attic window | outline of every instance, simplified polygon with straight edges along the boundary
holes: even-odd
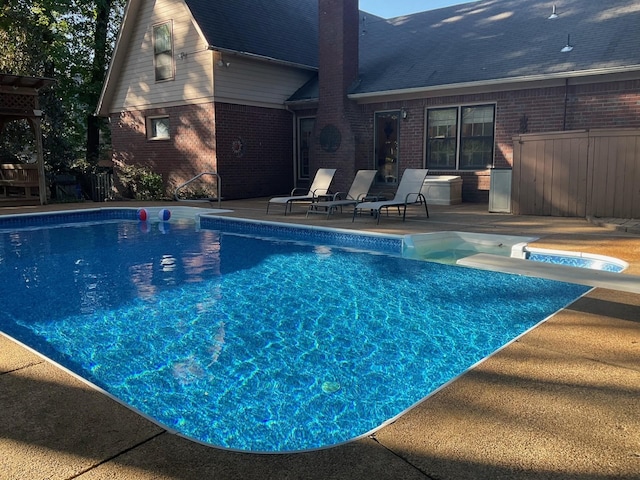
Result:
[[[170,80],[174,78],[173,50],[172,33],[172,25],[170,21],[153,27],[153,37],[154,57],[155,77],[156,81]]]

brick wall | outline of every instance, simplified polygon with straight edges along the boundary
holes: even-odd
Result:
[[[511,167],[513,160],[513,136],[522,133],[539,133],[572,130],[617,127],[640,127],[640,80],[578,85],[543,88],[479,94],[446,96],[398,102],[384,102],[361,106],[362,116],[368,119],[366,141],[373,146],[373,118],[376,111],[405,109],[408,117],[400,123],[400,160],[401,171],[407,168],[420,168],[424,165],[425,145],[425,109],[433,107],[496,103],[495,167]],[[448,175],[460,175],[463,179],[463,200],[469,202],[488,202],[490,170],[475,171],[432,171],[431,174]],[[374,158],[371,152],[369,158]]]
[[[511,166],[513,159],[512,137],[520,133],[543,133],[557,131],[617,127],[640,127],[640,80],[533,89],[469,95],[461,95],[362,105],[357,105],[339,96],[319,107],[311,162],[312,174],[320,167],[338,167],[334,190],[347,190],[357,169],[372,168],[373,150],[373,120],[375,111],[398,109],[407,111],[407,118],[400,122],[400,169],[422,167],[424,163],[425,111],[429,107],[490,103],[496,103],[496,142],[495,163],[497,167]],[[170,196],[175,186],[204,171],[218,170],[222,178],[224,198],[247,198],[288,193],[294,185],[293,161],[294,155],[292,116],[288,111],[217,103],[128,112],[112,116],[112,139],[115,161],[148,166],[162,175]],[[488,197],[490,170],[465,172],[439,171],[431,174],[454,174],[463,176],[463,201],[486,202]],[[147,140],[145,118],[154,115],[169,115],[171,140]],[[319,147],[320,128],[330,123],[336,125],[342,133],[341,146],[336,152],[326,152]],[[233,152],[238,140],[242,141],[242,152]]]
[[[293,187],[293,118],[291,113],[285,110],[281,110],[221,103],[216,103],[218,170],[222,180],[223,198],[230,199],[270,196],[289,193]],[[238,152],[239,140],[242,144],[242,151]]]
[[[113,159],[116,163],[123,162],[130,165],[148,166],[155,172],[162,175],[168,197],[172,195],[176,186],[204,171],[216,170],[216,150],[214,132],[215,118],[212,104],[195,105],[125,112],[111,117],[111,132],[114,155]],[[148,140],[147,135],[146,117],[160,115],[169,115],[170,139],[164,140]]]
[[[217,171],[222,181],[222,196],[226,199],[266,196],[290,192],[293,184],[292,164],[293,150],[292,116],[284,110],[278,110],[218,103],[186,106],[128,112],[112,117],[112,143],[114,152],[114,161],[145,166],[162,175],[168,197],[172,195],[176,186],[205,171]],[[145,117],[168,114],[170,125],[170,140],[147,140]],[[242,144],[242,151],[234,151],[234,146],[238,146],[238,139]]]

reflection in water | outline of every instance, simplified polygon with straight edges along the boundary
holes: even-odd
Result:
[[[331,247],[319,245],[314,247],[314,253],[320,257],[327,257],[331,256],[332,252]]]
[[[221,321],[218,325],[218,329],[214,337],[214,340],[208,350],[211,355],[211,361],[208,366],[211,366],[212,364],[217,362],[223,348],[225,339],[225,324]]]
[[[131,282],[135,287],[139,298],[147,300],[154,296],[157,290],[156,286],[153,283],[153,263],[140,263],[129,266],[129,278]]]
[[[172,373],[181,385],[187,385],[195,382],[201,378],[203,378],[205,374],[204,370],[194,355],[190,355],[190,356],[174,364],[172,368]]]

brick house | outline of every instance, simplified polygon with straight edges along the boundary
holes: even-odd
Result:
[[[288,193],[292,187],[305,185],[318,167],[337,167],[334,189],[346,189],[359,168],[378,169],[377,187],[393,188],[406,167],[430,168],[430,174],[462,176],[464,201],[487,202],[491,168],[513,165],[513,135],[611,127],[640,127],[640,8],[636,0],[559,0],[555,3],[542,0],[484,0],[386,20],[358,10],[358,0],[217,0],[129,0],[97,113],[110,118],[115,160],[146,165],[162,174],[168,190],[203,171],[216,171],[222,178],[224,198],[248,198]]]

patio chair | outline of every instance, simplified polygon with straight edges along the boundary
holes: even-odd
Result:
[[[330,185],[336,170],[337,169],[333,169],[322,168],[317,170],[316,174],[312,183],[306,194],[300,195],[296,195],[297,192],[303,192],[305,189],[298,188],[294,188],[289,196],[272,197],[269,201],[267,207],[267,213],[268,215],[270,204],[280,204],[284,205],[285,209],[284,213],[287,214],[287,209],[291,210],[292,204],[296,202],[310,202],[317,201],[319,196],[326,195],[328,194]]]
[[[428,207],[424,196],[421,191],[428,169],[406,169],[403,174],[394,198],[390,200],[357,203],[354,208],[352,223],[358,212],[365,211],[371,211],[377,218],[377,223],[379,223],[382,209],[386,209],[388,214],[389,207],[397,207],[400,215],[400,207],[404,207],[402,217],[404,222],[406,215],[406,209],[408,204],[424,203],[427,218],[429,218]]]
[[[359,170],[356,175],[349,190],[345,196],[344,192],[336,192],[329,201],[320,201],[310,204],[307,213],[307,218],[310,213],[326,213],[327,217],[339,208],[342,212],[342,207],[355,205],[363,200],[367,195],[377,172],[376,170]]]

